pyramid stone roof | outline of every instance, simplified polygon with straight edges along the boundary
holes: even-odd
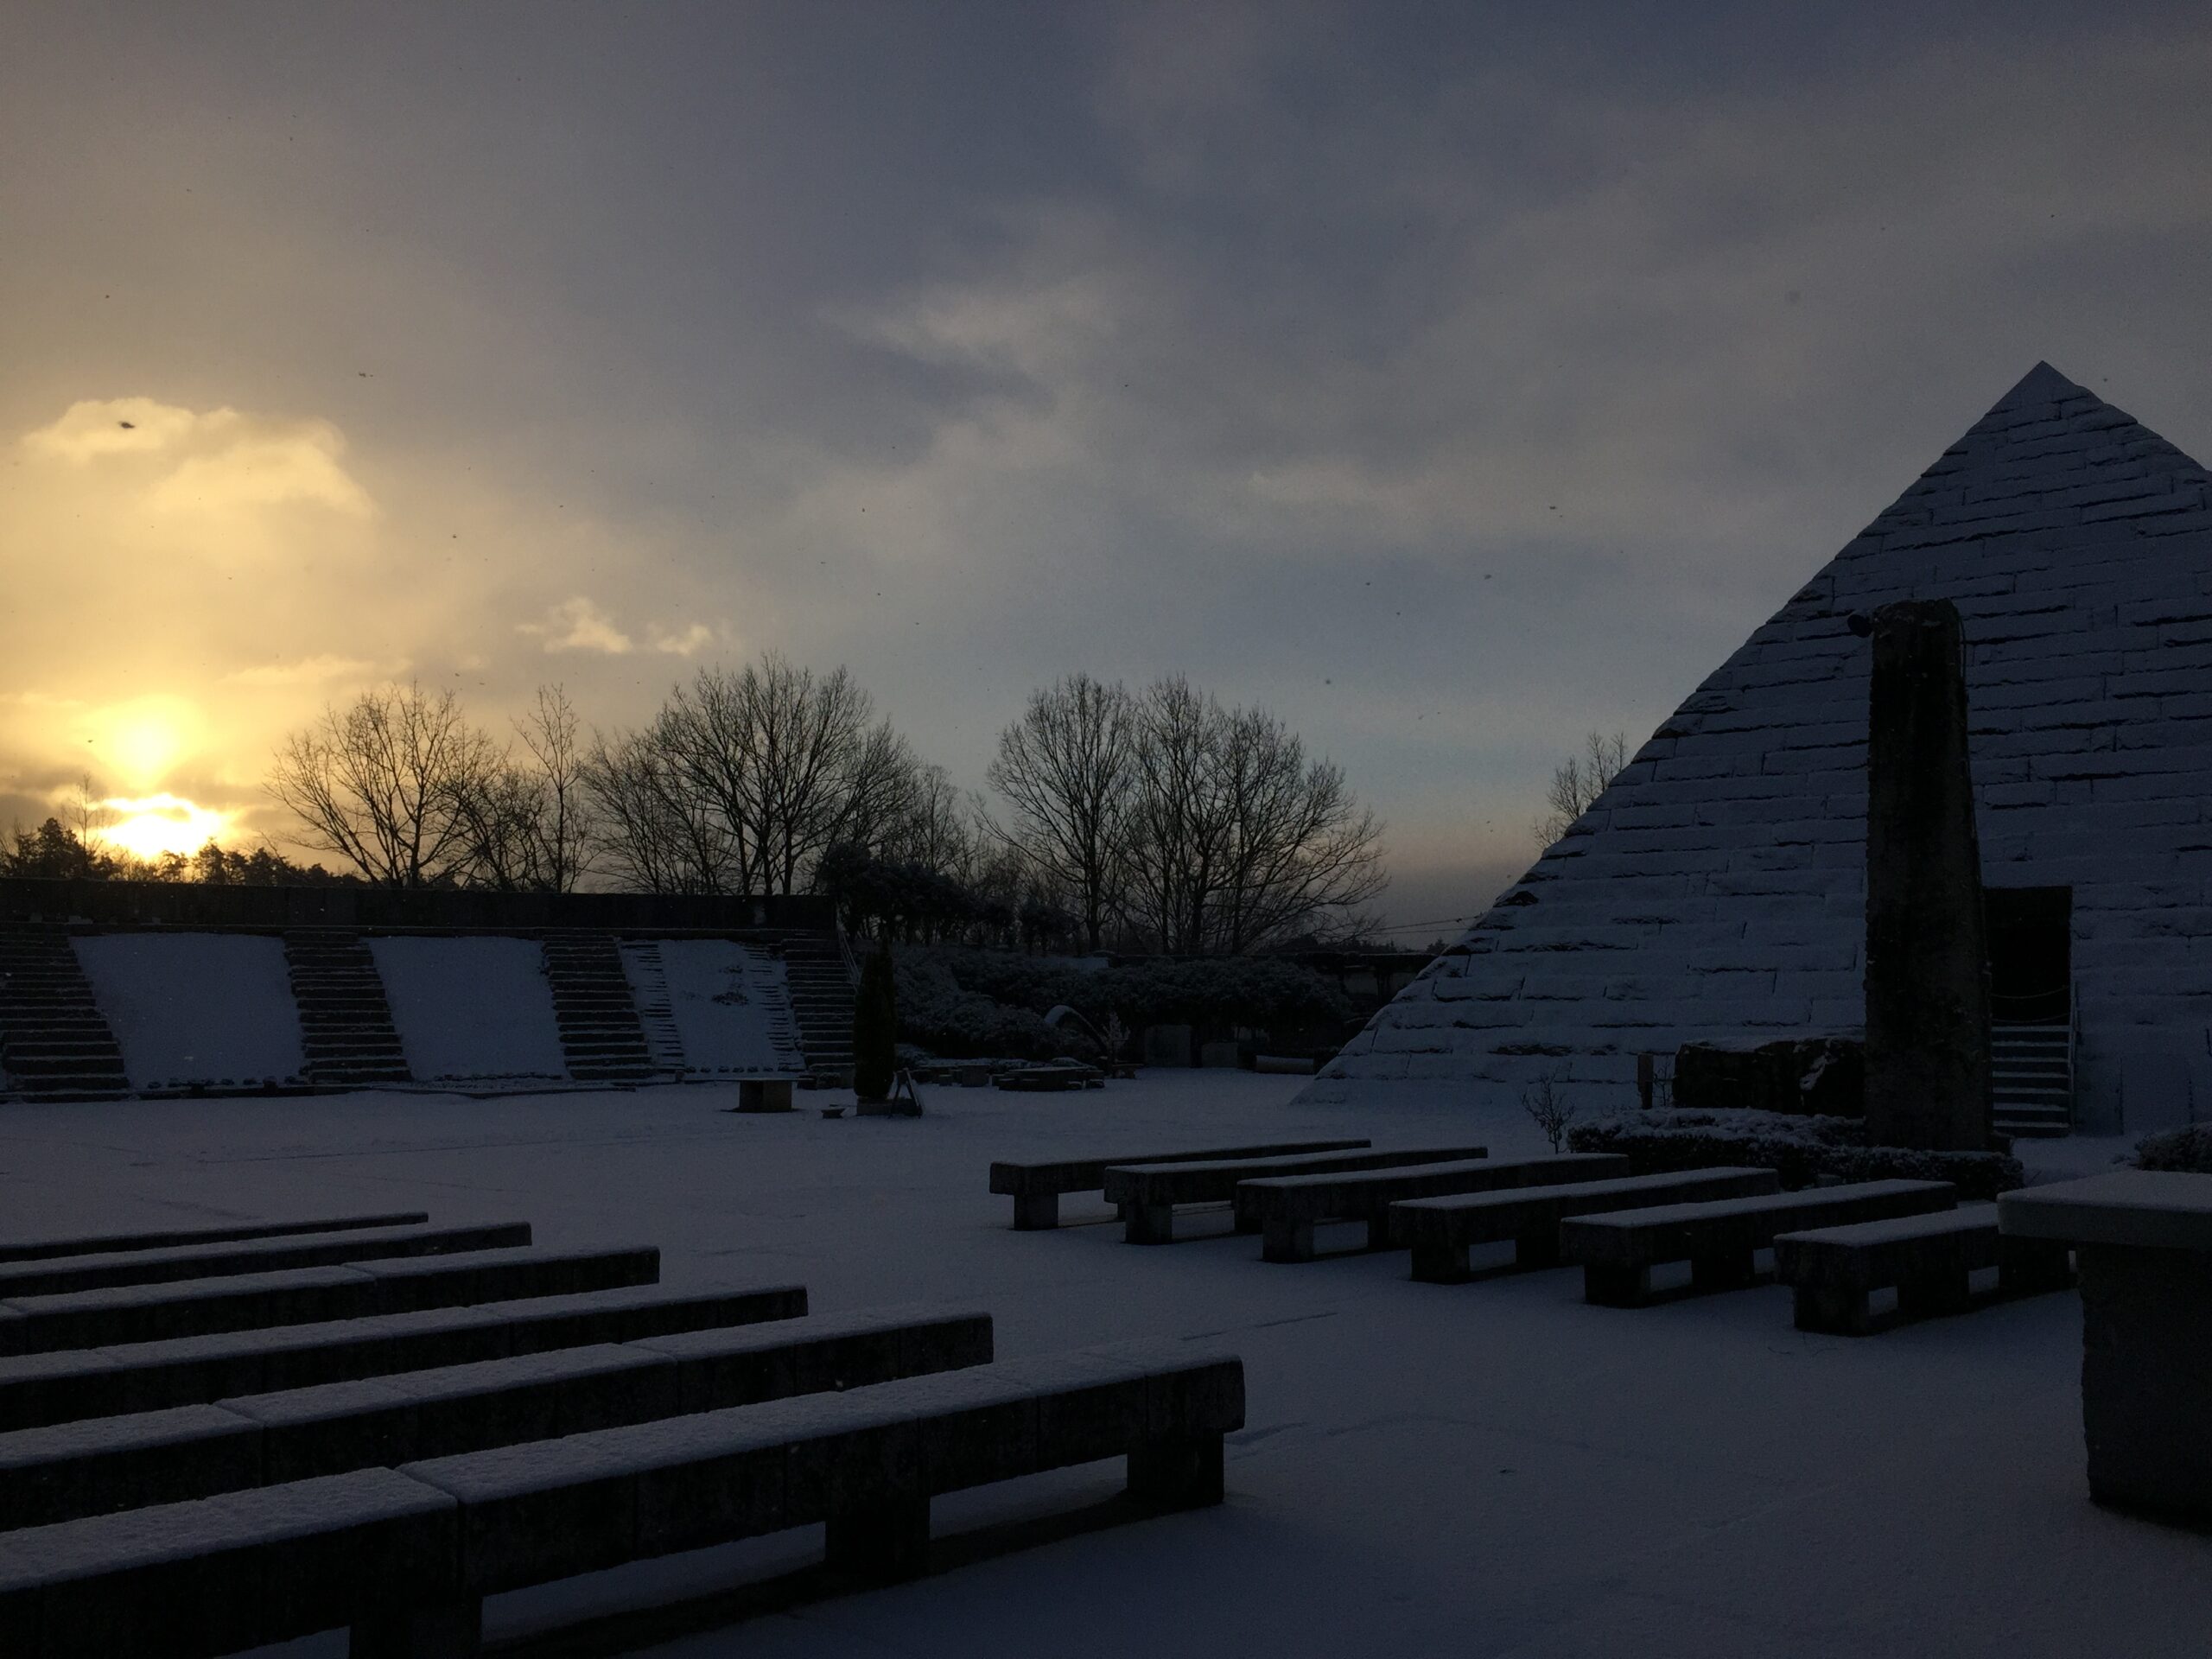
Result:
[[[1949,598],[1963,618],[1979,835],[1989,886],[2072,887],[2081,1090],[2118,1127],[2126,1090],[2176,1092],[2196,1117],[2212,1116],[2212,517],[2206,469],[2129,416],[2040,363],[1722,664],[1659,728],[1585,815],[1444,955],[1373,1019],[1307,1093],[1311,1099],[1357,1097],[1360,1084],[1401,1078],[1519,1085],[1541,1075],[1604,1090],[1616,1104],[1641,1052],[1669,1053],[1689,1040],[1743,1045],[1796,1034],[1855,1034],[1861,1027],[1868,646],[1847,619],[1897,599]]]

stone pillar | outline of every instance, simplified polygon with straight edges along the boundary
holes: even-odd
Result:
[[[1870,1143],[1932,1149],[1984,1149],[1990,1144],[1991,1078],[1986,938],[1967,744],[1967,717],[1958,613],[1948,601],[1897,602],[1874,615],[1868,745],[1868,807],[1866,880],[1866,1117]]]

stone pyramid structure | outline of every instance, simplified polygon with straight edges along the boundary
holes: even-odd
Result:
[[[1905,597],[1951,599],[1964,621],[1978,826],[1988,888],[2070,889],[2071,1122],[2077,1129],[2134,1133],[2212,1117],[2212,505],[2205,468],[2120,410],[2040,363],[1722,664],[1663,722],[1588,812],[1325,1070],[1306,1098],[1353,1101],[1389,1083],[1421,1082],[1508,1101],[1541,1076],[1597,1107],[1631,1104],[1637,1058],[1695,1041],[1743,1047],[1789,1036],[1859,1034],[1863,1019],[1865,760],[1870,648],[1850,619]]]

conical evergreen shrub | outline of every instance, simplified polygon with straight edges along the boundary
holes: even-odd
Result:
[[[861,1101],[880,1101],[889,1098],[896,1071],[897,1010],[893,964],[887,942],[880,944],[863,963],[855,1003],[853,1046],[855,1092]]]

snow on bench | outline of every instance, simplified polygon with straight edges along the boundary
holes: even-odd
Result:
[[[1048,1230],[1057,1226],[1058,1197],[1065,1193],[1102,1190],[1108,1167],[1323,1152],[1367,1147],[1372,1144],[1367,1138],[1291,1141],[1116,1157],[1091,1157],[1030,1162],[993,1161],[989,1173],[989,1192],[1014,1198],[1014,1230]]]
[[[804,1286],[709,1287],[677,1291],[656,1285],[105,1347],[0,1358],[0,1431],[214,1402],[220,1399],[602,1343],[631,1343],[705,1329],[789,1319],[808,1313]]]
[[[1971,1305],[1969,1274],[1993,1266],[1999,1273],[1998,1294],[2010,1296],[2062,1287],[2071,1280],[2068,1248],[2061,1242],[2002,1238],[1995,1205],[1974,1205],[1960,1209],[1777,1235],[1773,1242],[1777,1280],[1795,1289],[1795,1324],[1800,1331],[1864,1336],[1875,1329],[1869,1298],[1875,1290],[1895,1287],[1900,1320],[1960,1312]]]
[[[1387,1211],[1394,1244],[1411,1250],[1411,1277],[1427,1283],[1460,1283],[1470,1278],[1469,1250],[1471,1247],[1513,1241],[1517,1268],[1555,1267],[1560,1261],[1560,1225],[1567,1217],[1689,1202],[1776,1193],[1779,1191],[1779,1176],[1771,1169],[1736,1166],[1714,1167],[1457,1198],[1436,1198],[1395,1202]]]
[[[1235,1189],[1234,1205],[1240,1231],[1256,1226],[1263,1235],[1262,1259],[1281,1263],[1313,1261],[1314,1224],[1327,1220],[1365,1221],[1370,1250],[1391,1248],[1389,1205],[1402,1199],[1594,1180],[1627,1174],[1630,1160],[1618,1154],[1567,1154],[1509,1160],[1480,1159],[1417,1166],[1262,1178],[1240,1182]]]
[[[410,1226],[147,1250],[48,1258],[20,1265],[0,1267],[0,1298],[66,1294],[124,1285],[146,1285],[361,1262],[528,1246],[532,1241],[530,1224],[515,1222],[454,1227]]]
[[[654,1283],[658,1278],[659,1251],[651,1245],[585,1250],[494,1250],[388,1262],[374,1261],[154,1287],[124,1286],[50,1296],[21,1296],[0,1300],[0,1355],[23,1355],[538,1297]]]
[[[1732,1289],[1753,1282],[1753,1255],[1784,1232],[1949,1210],[1955,1205],[1956,1188],[1949,1182],[1891,1179],[1808,1189],[1775,1195],[1672,1205],[1615,1215],[1586,1216],[1563,1220],[1559,1230],[1562,1260],[1584,1267],[1586,1299],[1595,1305],[1630,1306],[1650,1300],[1650,1273],[1653,1266],[1688,1260],[1694,1290]]]
[[[1464,1145],[1442,1147],[1328,1152],[1288,1156],[1263,1156],[1109,1167],[1104,1173],[1105,1199],[1123,1208],[1126,1243],[1163,1245],[1173,1241],[1173,1209],[1179,1205],[1231,1201],[1240,1182],[1274,1176],[1332,1173],[1468,1160],[1487,1157],[1486,1146]],[[1240,1219],[1239,1230],[1249,1230]]]
[[[0,1433],[0,1531],[588,1431],[988,1363],[994,1351],[989,1315],[909,1306],[690,1332],[620,1345],[603,1344]]]
[[[1214,1504],[1223,1497],[1223,1439],[1244,1421],[1243,1363],[1170,1341],[1054,1355],[332,1477],[17,1531],[0,1554],[0,1624],[25,1659],[89,1651],[176,1655],[221,1654],[350,1625],[356,1655],[466,1655],[480,1650],[483,1596],[652,1557],[823,1522],[831,1565],[863,1580],[895,1580],[925,1566],[931,1497],[1065,1466],[1126,1455],[1131,1496],[1154,1510]]]
[[[48,1257],[163,1249],[195,1244],[238,1241],[287,1235],[421,1224],[429,1220],[427,1211],[409,1211],[264,1222],[227,1224],[211,1227],[115,1234],[74,1236],[60,1238],[0,1240],[0,1262],[36,1260]]]

